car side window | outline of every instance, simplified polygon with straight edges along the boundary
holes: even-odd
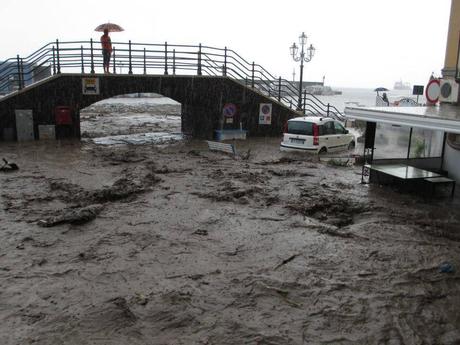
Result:
[[[324,134],[327,135],[336,134],[335,129],[333,121],[329,121],[331,122],[327,122],[323,125],[324,127]]]
[[[318,135],[320,136],[325,135],[325,133],[324,126],[322,125],[318,125]],[[460,134],[459,137],[460,139]]]
[[[343,134],[345,133],[345,129],[344,128],[340,123],[336,122],[334,122],[335,132],[338,134]]]

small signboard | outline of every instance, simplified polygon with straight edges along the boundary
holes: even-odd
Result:
[[[223,108],[223,113],[224,117],[228,118],[232,118],[236,115],[237,109],[236,105],[232,103],[226,103]]]
[[[260,104],[259,117],[259,124],[264,125],[270,125],[272,120],[272,104],[270,103],[262,103]]]
[[[55,130],[55,126],[53,125],[38,125],[39,135],[39,139],[42,140],[52,140],[56,139]]]
[[[423,95],[424,91],[424,86],[422,85],[414,85],[413,88],[413,95]]]
[[[100,93],[99,82],[99,78],[82,78],[82,91],[83,95],[99,95]]]

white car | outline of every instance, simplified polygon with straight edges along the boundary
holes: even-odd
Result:
[[[355,138],[341,123],[331,118],[325,117],[315,117],[299,117],[288,120],[283,136],[280,149],[284,151],[299,150],[307,151],[320,154],[322,153],[354,149],[355,145]]]

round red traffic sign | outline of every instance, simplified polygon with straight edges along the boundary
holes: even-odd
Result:
[[[433,103],[437,103],[440,95],[440,83],[439,79],[431,79],[427,85],[425,93],[426,98],[428,102]]]
[[[266,115],[270,114],[271,110],[271,107],[269,105],[265,104],[264,104],[261,109],[261,112],[265,115]]]
[[[223,110],[223,115],[226,117],[232,117],[236,114],[237,108],[235,104],[231,103],[228,103],[224,105]]]

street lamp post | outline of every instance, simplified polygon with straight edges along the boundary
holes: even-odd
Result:
[[[307,42],[307,37],[303,31],[299,38],[299,44],[301,48],[300,55],[298,55],[299,48],[294,41],[293,45],[290,48],[290,52],[294,61],[299,62],[300,60],[300,80],[298,94],[298,102],[297,109],[300,110],[302,109],[302,92],[303,76],[303,72],[304,62],[310,62],[313,57],[315,53],[315,49],[312,44],[305,50],[305,46]]]

